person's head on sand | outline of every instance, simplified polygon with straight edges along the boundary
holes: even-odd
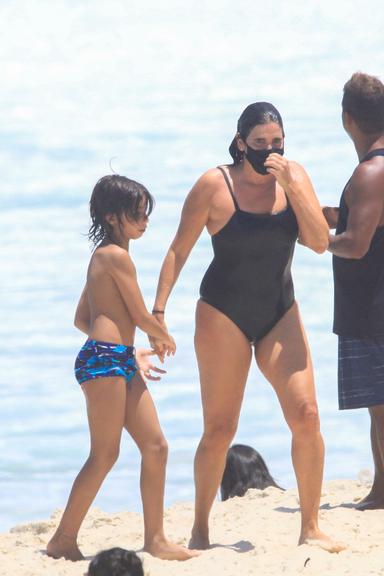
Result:
[[[90,213],[92,223],[88,233],[89,240],[96,246],[105,241],[120,244],[130,240],[138,238],[144,233],[148,219],[154,205],[154,199],[148,191],[142,184],[123,176],[115,174],[102,177],[96,184],[93,190],[90,201]]]
[[[380,135],[384,132],[384,86],[379,78],[360,72],[355,72],[344,86],[344,90],[342,102],[342,117],[345,130],[353,137],[356,128],[364,135],[368,137]]]
[[[284,151],[284,131],[282,118],[279,112],[271,103],[265,102],[257,102],[251,104],[245,108],[238,120],[236,134],[231,143],[229,150],[231,157],[232,155],[234,165],[239,165],[244,161],[244,157],[249,161],[257,172],[264,175],[268,175],[268,170],[264,167],[264,163],[270,153],[274,152],[283,155]],[[267,147],[266,142],[272,139],[272,147]]]
[[[130,551],[119,547],[115,547],[111,549],[99,552],[92,560],[89,565],[87,576],[144,576],[142,561],[134,551]]]
[[[221,483],[220,492],[221,490],[221,497],[223,501],[236,496],[244,496],[247,490],[251,488],[264,489],[269,486],[273,486],[277,488],[282,489],[275,481],[271,475],[265,462],[258,451],[249,446],[240,444],[236,444],[231,446],[227,453],[226,464]]]

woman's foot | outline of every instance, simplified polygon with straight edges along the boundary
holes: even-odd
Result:
[[[67,560],[76,561],[85,560],[77,545],[76,537],[69,536],[63,533],[56,533],[49,542],[46,549],[47,555],[55,559],[63,558]]]
[[[299,545],[306,544],[312,546],[316,546],[322,549],[331,553],[338,553],[347,548],[343,543],[332,540],[332,539],[318,529],[315,529],[305,534],[302,535],[299,540]]]
[[[165,560],[174,560],[185,561],[197,556],[201,553],[195,550],[188,549],[180,545],[173,543],[166,539],[162,539],[160,540],[155,540],[151,543],[144,546],[143,550],[149,553],[153,556]]]

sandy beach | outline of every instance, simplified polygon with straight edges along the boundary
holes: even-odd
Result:
[[[360,512],[354,509],[354,504],[367,493],[367,486],[355,481],[333,481],[325,484],[322,493],[320,518],[322,529],[334,538],[347,544],[348,548],[339,554],[332,554],[308,545],[296,547],[300,521],[297,493],[294,489],[283,492],[272,487],[263,491],[250,490],[245,497],[215,503],[212,515],[211,530],[212,547],[196,558],[184,563],[162,561],[140,552],[144,562],[145,574],[153,576],[218,574],[233,576],[238,574],[291,575],[297,574],[339,576],[353,574],[357,576],[384,575],[384,568],[382,544],[384,540],[384,510]],[[9,533],[0,534],[0,563],[2,576],[72,575],[77,576],[84,575],[90,558],[99,550],[117,546],[139,550],[142,543],[142,518],[140,514],[126,512],[108,514],[93,508],[87,517],[80,533],[79,544],[88,561],[75,563],[48,558],[44,553],[45,546],[59,519],[60,511],[56,511],[49,520],[17,526],[11,529]],[[167,534],[178,543],[187,544],[193,515],[193,503],[178,503],[165,511],[165,523]]]

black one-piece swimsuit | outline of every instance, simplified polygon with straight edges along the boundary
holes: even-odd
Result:
[[[237,202],[227,175],[223,167],[218,167],[223,174],[234,203],[235,211],[230,219],[219,232],[212,236],[212,242],[214,257],[203,278],[200,288],[200,296],[202,300],[222,312],[235,323],[252,344],[261,339],[272,329],[294,302],[294,291],[291,273],[291,264],[298,233],[298,227],[295,215],[289,203],[285,209],[277,213],[265,214],[248,212],[240,209]]]

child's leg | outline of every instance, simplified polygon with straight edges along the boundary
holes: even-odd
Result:
[[[64,557],[72,560],[83,559],[76,543],[77,534],[84,518],[104,479],[118,457],[121,435],[125,418],[126,388],[125,379],[121,377],[109,378],[97,378],[83,383],[82,388],[86,396],[87,410],[91,444],[89,457],[74,482],[65,511],[56,532],[47,546],[47,553],[54,557]]]
[[[151,396],[141,376],[137,374],[132,381],[132,387],[127,391],[126,402],[126,410],[125,427],[137,444],[142,456],[141,475],[140,485],[143,505],[144,523],[144,550],[159,558],[185,560],[197,554],[181,546],[174,544],[166,539],[163,528],[163,513],[165,474],[167,457],[167,443],[162,432],[155,407]]]

